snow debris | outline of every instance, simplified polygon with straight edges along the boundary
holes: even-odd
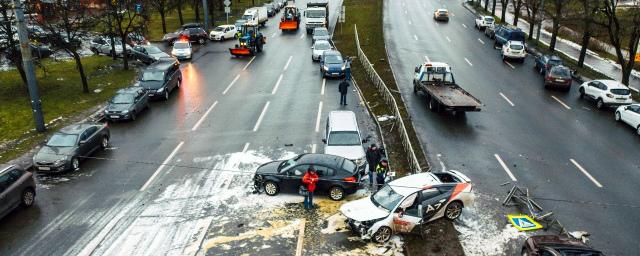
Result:
[[[466,255],[499,255],[503,254],[507,245],[510,241],[519,239],[525,236],[525,232],[519,232],[516,228],[509,224],[502,226],[491,214],[478,211],[477,207],[467,207],[454,227],[460,233],[459,236],[461,243]]]
[[[323,234],[330,234],[338,232],[344,232],[348,231],[345,221],[346,217],[340,213],[337,213],[327,218],[327,227],[322,229],[321,232]]]
[[[383,122],[389,120],[395,120],[396,118],[395,116],[385,115],[380,115],[382,116],[378,116],[377,119],[379,122]]]

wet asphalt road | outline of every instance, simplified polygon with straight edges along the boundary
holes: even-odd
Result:
[[[0,221],[0,255],[155,255],[159,253],[170,255],[237,254],[241,251],[224,251],[230,244],[240,240],[225,240],[224,236],[236,235],[228,226],[239,228],[246,223],[249,227],[262,229],[264,225],[274,228],[286,228],[276,233],[265,234],[245,229],[252,253],[294,254],[297,239],[286,235],[296,229],[286,229],[297,223],[295,218],[280,219],[276,224],[266,221],[264,211],[278,207],[284,202],[302,202],[298,195],[283,195],[272,197],[252,193],[252,177],[256,167],[265,162],[289,157],[304,152],[323,152],[322,135],[327,114],[333,110],[351,110],[356,112],[363,135],[376,135],[371,122],[354,89],[348,95],[348,107],[339,107],[338,80],[320,78],[318,64],[310,60],[311,39],[303,29],[295,33],[282,34],[277,28],[277,19],[271,19],[261,31],[267,38],[266,50],[255,58],[231,58],[228,51],[235,41],[211,42],[198,48],[192,61],[182,61],[183,85],[166,101],[153,102],[150,111],[141,114],[135,122],[110,123],[112,137],[109,149],[82,163],[80,171],[56,175],[38,175],[37,204],[29,209],[16,211]],[[331,1],[334,14],[340,1]],[[297,6],[303,6],[306,2],[298,1]]]
[[[398,1],[385,1],[385,15],[384,24],[386,45],[393,70],[420,140],[436,170],[444,168],[459,170],[467,174],[479,188],[478,193],[486,193],[492,198],[503,198],[511,185],[501,186],[505,181],[528,187],[533,196],[567,201],[539,200],[545,210],[553,211],[568,230],[586,230],[592,234],[591,239],[593,245],[611,255],[633,255],[639,248],[635,240],[640,234],[640,224],[636,221],[640,200],[634,188],[640,180],[640,159],[636,156],[640,150],[640,139],[628,125],[614,122],[612,110],[598,111],[592,102],[579,99],[576,82],[569,93],[543,89],[542,77],[533,71],[533,59],[529,56],[524,63],[510,63],[513,67],[501,61],[498,50],[492,48],[492,42],[474,27],[474,16],[457,1],[433,1],[402,0]],[[426,60],[448,62],[453,68],[456,82],[484,103],[482,113],[469,113],[461,119],[448,114],[431,113],[427,108],[425,97],[414,95],[412,89],[413,68]],[[448,23],[436,23],[432,17],[436,8],[448,8],[453,15]],[[517,181],[513,181],[498,161],[498,157],[503,161]],[[593,177],[594,182],[572,162],[574,161]],[[607,205],[589,204],[584,201]]]

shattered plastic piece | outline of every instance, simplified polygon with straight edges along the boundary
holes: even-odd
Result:
[[[393,120],[397,117],[393,116],[387,115],[381,115],[383,116],[378,116],[377,119],[379,122],[383,122],[389,120]]]

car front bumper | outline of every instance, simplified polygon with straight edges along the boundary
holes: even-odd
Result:
[[[129,113],[125,114],[119,113],[104,113],[105,120],[106,119],[110,121],[124,120],[128,120],[132,118],[131,117]]]
[[[604,101],[604,105],[609,106],[617,106],[628,105],[633,103],[631,99],[627,99],[629,100],[623,100],[625,101],[619,100],[621,101],[613,100],[606,100]]]
[[[345,76],[345,72],[344,70],[338,71],[328,70],[330,71],[323,71],[325,77],[329,77],[334,78],[343,77]]]
[[[175,58],[179,60],[191,59],[192,58],[192,54],[187,54],[189,55],[171,55]]]
[[[526,58],[526,53],[520,53],[522,54],[516,53],[503,53],[503,54],[505,58],[514,59],[522,59]]]
[[[66,171],[71,169],[70,163],[68,162],[66,162],[61,165],[57,166],[53,165],[48,165],[34,164],[33,168],[39,172],[45,172],[54,173]]]

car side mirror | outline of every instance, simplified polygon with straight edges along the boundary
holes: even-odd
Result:
[[[80,142],[77,144],[82,145],[86,144],[86,140],[80,140],[82,141],[78,141]]]
[[[419,73],[420,69],[419,66],[416,66],[414,70],[415,73]]]
[[[322,139],[322,142],[326,144],[327,142],[327,140],[326,139]]]
[[[419,204],[418,207],[418,216],[421,220],[423,217],[423,208],[422,204]]]
[[[397,214],[398,212],[398,217],[402,218],[404,214],[404,210],[401,208],[397,208],[396,211]]]

